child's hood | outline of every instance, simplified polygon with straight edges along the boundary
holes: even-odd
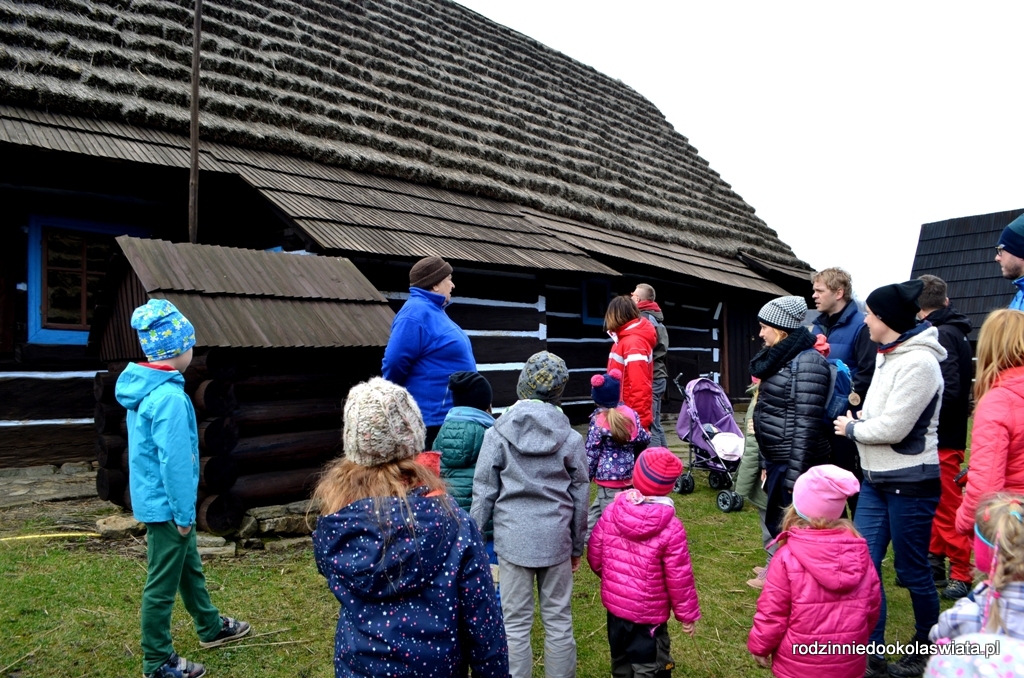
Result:
[[[618,533],[627,540],[637,542],[646,540],[665,530],[676,516],[675,507],[657,500],[635,503],[631,500],[629,491],[624,491],[617,495],[612,505],[606,510],[610,524],[605,527]]]
[[[786,545],[795,559],[799,562],[815,581],[828,590],[842,593],[854,590],[864,578],[869,568],[873,567],[865,539],[857,536],[842,528],[822,529],[798,528],[789,531]]]
[[[333,514],[319,518],[314,538],[318,545],[318,564],[333,586],[341,585],[365,601],[382,600],[416,594],[424,589],[441,574],[449,554],[459,540],[459,521],[441,505],[451,499],[447,497],[428,498],[415,493],[407,497],[412,510],[411,517],[400,498],[386,498],[381,509],[381,519],[374,513],[373,500],[367,499],[352,503]]]
[[[137,410],[143,399],[160,386],[166,383],[175,383],[184,386],[184,378],[179,372],[145,367],[135,363],[130,363],[118,378],[115,388],[115,397],[122,406],[129,410]]]
[[[508,443],[522,454],[532,456],[544,456],[552,454],[562,447],[569,435],[574,432],[567,418],[560,409],[549,403],[531,400],[523,400],[516,403],[504,412],[495,422],[494,431],[502,436]]]

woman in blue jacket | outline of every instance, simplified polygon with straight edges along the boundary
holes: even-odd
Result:
[[[476,364],[469,338],[461,328],[448,317],[444,309],[451,300],[451,294],[455,287],[452,281],[452,266],[439,257],[433,256],[419,260],[410,271],[410,296],[392,322],[390,339],[386,348],[382,366],[382,374],[384,378],[407,389],[418,404],[426,427],[425,449],[429,450],[448,412],[453,405],[447,386],[450,375],[460,371],[476,372]]]
[[[477,525],[444,491],[443,481],[413,459],[424,447],[424,426],[416,404],[405,389],[377,377],[352,388],[344,405],[344,456],[330,463],[315,491],[322,512],[312,539],[317,567],[340,603],[334,660],[336,678],[391,676],[410,678],[466,678],[472,670],[473,678],[507,678],[509,674],[507,641],[489,562]]]

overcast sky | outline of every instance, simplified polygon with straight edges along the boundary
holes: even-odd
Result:
[[[712,166],[803,259],[818,269],[838,264],[853,273],[855,292],[862,298],[877,286],[909,277],[921,223],[1024,207],[1024,2],[781,2],[713,0],[692,1],[464,0],[461,4],[620,80],[651,100]]]

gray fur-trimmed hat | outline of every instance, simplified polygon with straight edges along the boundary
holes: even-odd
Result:
[[[758,314],[759,321],[776,329],[790,332],[800,327],[804,320],[808,308],[805,298],[798,296],[783,296],[770,301],[763,306]]]
[[[350,390],[344,405],[343,418],[344,428],[343,432],[344,452],[346,458],[354,463],[365,466],[374,466],[413,457],[423,451],[425,440],[425,427],[419,407],[406,389],[380,377],[376,377],[356,385]]]

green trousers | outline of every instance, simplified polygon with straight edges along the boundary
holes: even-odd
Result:
[[[196,530],[194,525],[188,536],[182,537],[173,521],[161,523],[147,523],[148,561],[147,581],[142,595],[141,622],[144,673],[153,673],[166,662],[174,650],[171,635],[171,619],[176,593],[180,592],[185,607],[193,619],[200,639],[204,641],[212,640],[222,628],[218,609],[213,606],[208,593],[196,544]]]

